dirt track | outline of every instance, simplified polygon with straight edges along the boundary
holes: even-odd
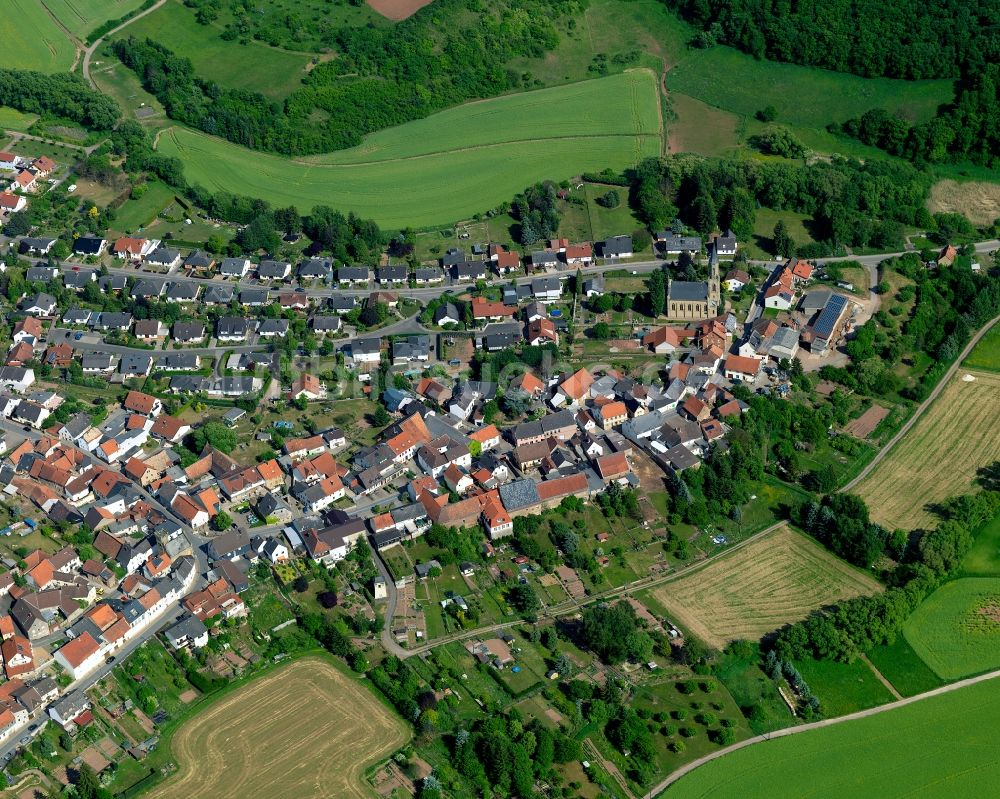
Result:
[[[388,755],[409,738],[404,725],[363,686],[358,685],[327,661],[319,658],[304,658],[254,681],[216,702],[179,729],[170,742],[180,772],[147,794],[148,799],[247,799],[256,795],[273,799],[362,799],[373,795],[363,779],[365,766]]]

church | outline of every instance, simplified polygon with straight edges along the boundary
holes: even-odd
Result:
[[[717,263],[712,262],[711,273],[708,281],[680,281],[668,279],[666,310],[667,317],[672,320],[687,320],[696,321],[716,316],[719,312],[720,300],[720,283]]]

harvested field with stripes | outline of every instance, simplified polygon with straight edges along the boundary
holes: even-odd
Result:
[[[217,799],[245,799],[251,795],[276,799],[360,799],[374,795],[363,779],[365,767],[385,757],[410,737],[405,725],[361,683],[345,674],[324,658],[304,658],[253,681],[217,701],[180,728],[169,741],[180,772],[147,794],[148,799],[191,799],[196,796]]]
[[[913,529],[936,524],[937,518],[927,510],[927,505],[973,490],[977,469],[1000,459],[1000,426],[996,423],[1000,415],[1000,374],[970,370],[959,370],[938,398],[888,455],[857,488],[855,492],[867,502],[873,520],[889,528]]]
[[[878,592],[882,587],[875,579],[834,556],[809,538],[785,526],[682,578],[654,590],[653,595],[672,616],[672,620],[711,646],[721,649],[730,641],[738,639],[754,640],[789,623],[803,619],[812,611],[850,597]]]

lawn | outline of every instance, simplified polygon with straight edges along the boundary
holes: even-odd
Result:
[[[822,714],[829,718],[844,715],[890,702],[894,698],[864,661],[857,659],[849,664],[836,661],[807,659],[795,663],[813,693],[820,701]]]
[[[668,72],[666,78],[668,91],[678,91],[716,107],[748,118],[767,105],[776,107],[778,123],[806,128],[824,128],[831,121],[841,122],[876,107],[886,108],[915,121],[925,121],[934,115],[938,106],[953,98],[953,86],[948,80],[912,81],[866,78],[814,68],[755,59],[725,45],[708,49],[693,50]]]
[[[992,327],[975,346],[963,364],[967,367],[979,370],[1000,372],[1000,324]]]
[[[907,620],[904,626],[904,634],[914,650],[938,676],[945,680],[951,680],[995,669],[1000,667],[1000,578],[963,578],[944,584],[922,603]]]
[[[932,690],[943,683],[915,652],[903,635],[898,635],[893,644],[876,647],[866,653],[871,662],[896,689],[902,696],[910,696]]]
[[[927,506],[973,489],[977,469],[1000,458],[1000,428],[994,422],[1000,412],[1000,373],[974,372],[972,381],[964,381],[965,371],[959,371],[931,406],[890,453],[857,488],[856,492],[867,502],[873,520],[890,528],[912,529],[934,524],[936,519]],[[955,413],[956,408],[964,409],[963,413]]]
[[[154,96],[143,89],[137,76],[113,56],[103,56],[92,64],[91,75],[99,90],[113,98],[121,107],[126,117],[135,117],[136,112],[141,108],[145,109],[139,121],[146,127],[162,126],[168,122],[161,104]]]
[[[709,645],[720,649],[733,639],[754,640],[787,624],[805,618],[811,611],[849,597],[878,592],[882,588],[873,578],[838,559],[810,539],[786,527],[782,527],[723,558],[652,591],[653,595],[675,621]]]
[[[144,0],[45,0],[44,4],[61,23],[74,34],[82,39],[104,22],[117,19],[139,8]]]
[[[169,30],[170,36],[167,45],[176,55],[190,59],[198,77],[213,81],[224,87],[255,91],[273,99],[283,99],[298,87],[306,73],[310,58],[308,54],[287,52],[250,39],[247,44],[221,39],[218,28],[198,24],[192,10],[184,6],[180,0],[169,0],[164,6],[127,26],[116,38],[128,37],[161,39],[162,31]]]
[[[733,752],[688,774],[665,792],[666,799],[692,799],[696,797],[739,796],[743,799],[788,799],[806,796],[835,796],[841,799],[902,799],[919,796],[923,799],[952,799],[983,796],[983,787],[1000,781],[1000,759],[996,758],[994,732],[1000,722],[1000,685],[994,680],[867,717],[762,743]]]
[[[783,221],[788,231],[796,245],[808,244],[814,241],[807,229],[805,224],[810,220],[809,216],[786,210],[779,211],[764,207],[756,209],[753,239],[749,253],[751,257],[762,257],[769,258],[775,255],[773,243],[773,232],[778,221]]]
[[[4,67],[34,70],[51,73],[68,71],[75,61],[76,49],[38,0],[6,0],[4,12],[0,17],[0,37],[7,45],[4,49]]]
[[[571,85],[467,104],[369,137],[357,148],[293,162],[281,157],[259,153],[177,126],[159,136],[160,152],[181,157],[192,182],[205,181],[209,188],[266,197],[276,205],[294,204],[305,212],[317,204],[327,204],[373,218],[386,227],[410,225],[421,227],[452,222],[509,200],[527,185],[541,179],[563,179],[587,170],[625,167],[660,151],[660,131],[654,74],[643,70]]]
[[[239,799],[249,792],[272,797],[308,797],[346,799],[368,797],[371,791],[363,781],[364,768],[392,752],[410,737],[406,726],[358,680],[325,658],[305,658],[256,679],[217,700],[184,725],[169,739],[171,748],[180,771],[146,795],[151,799],[183,799],[196,796],[212,796],[221,799]],[[234,741],[254,743],[250,745],[233,745]]]
[[[132,233],[137,231],[152,222],[165,207],[172,202],[175,194],[172,188],[161,182],[153,180],[148,183],[148,187],[143,195],[137,199],[128,199],[117,211],[113,231],[117,233]]]

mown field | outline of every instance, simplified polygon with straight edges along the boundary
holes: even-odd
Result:
[[[731,753],[701,767],[680,779],[662,795],[668,799],[738,796],[742,799],[787,799],[807,796],[846,799],[901,799],[918,796],[924,799],[954,799],[984,796],[984,787],[1000,781],[1000,759],[996,758],[997,729],[1000,724],[1000,683],[992,680],[866,717],[759,743]]]
[[[180,771],[146,795],[150,799],[185,799],[211,796],[217,799],[243,799],[249,795],[291,799],[351,799],[371,796],[362,776],[366,766],[388,754],[408,739],[406,727],[364,687],[323,658],[305,658],[255,680],[218,701],[184,725],[173,736],[170,743]]]
[[[213,25],[198,25],[192,10],[185,7],[180,0],[170,0],[161,8],[129,24],[116,38],[135,37],[141,39],[148,37],[161,42],[162,31],[169,31],[169,39],[163,42],[176,54],[190,59],[198,76],[214,81],[222,86],[259,92],[270,98],[279,99],[285,97],[298,87],[305,74],[310,58],[309,54],[288,52],[251,40],[248,44],[220,39],[221,30]]]
[[[944,584],[922,603],[908,619],[904,627],[904,634],[914,650],[941,679],[953,680],[994,669],[1000,668],[1000,578],[964,578]]]
[[[733,639],[756,639],[787,624],[805,618],[811,611],[846,598],[879,591],[882,587],[874,579],[837,558],[806,537],[786,527],[782,527],[702,569],[653,591],[653,595],[680,625],[710,645],[720,649]]]
[[[1000,428],[994,423],[1000,413],[1000,374],[962,369],[958,372],[941,394],[908,433],[857,488],[856,492],[867,502],[872,519],[889,528],[911,529],[934,524],[937,518],[927,510],[927,506],[973,489],[977,469],[1000,458]],[[976,379],[968,383],[962,378],[967,372]]]
[[[642,70],[576,84],[472,103],[370,137],[359,148],[300,161],[262,154],[187,129],[171,128],[159,136],[158,147],[162,153],[182,157],[188,179],[212,189],[267,198],[275,206],[292,204],[306,212],[318,203],[349,210],[389,227],[410,225],[420,227],[446,223],[498,205],[537,180],[568,178],[583,171],[625,167],[660,151],[661,139],[654,74]]]
[[[45,0],[45,4],[48,8],[65,27],[83,40],[89,33],[108,20],[117,19],[139,8],[144,0]]]
[[[0,17],[0,38],[4,43],[4,66],[8,68],[30,69],[49,73],[67,71],[74,64],[76,49],[38,0],[5,0]]]

